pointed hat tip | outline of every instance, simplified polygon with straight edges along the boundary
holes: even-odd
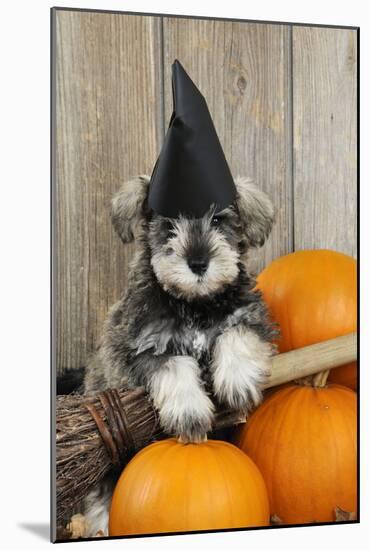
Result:
[[[180,104],[179,95],[180,93],[183,101],[189,102],[190,100],[193,101],[195,97],[199,98],[206,103],[205,99],[198,88],[189,75],[183,66],[176,57],[172,65],[172,79],[174,95],[174,104],[178,108]]]
[[[177,70],[181,71],[181,70],[185,72],[183,67],[179,60],[177,58],[173,61],[172,66],[172,72],[179,71]]]

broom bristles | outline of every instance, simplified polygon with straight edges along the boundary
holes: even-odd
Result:
[[[102,439],[97,426],[86,405],[93,405],[103,422],[107,424],[107,415],[101,402],[99,395],[91,396],[71,394],[66,396],[57,396],[56,401],[56,479],[57,519],[59,520],[69,513],[88,492],[90,488],[103,478],[112,467],[111,459]],[[130,436],[130,446],[126,455],[126,461],[133,454],[149,442],[160,435],[161,431],[156,412],[151,404],[142,388],[132,389],[126,387],[118,390],[121,406],[124,410]]]

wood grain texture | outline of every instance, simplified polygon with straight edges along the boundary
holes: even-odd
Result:
[[[166,128],[172,111],[171,65],[175,58],[179,59],[206,99],[220,140],[233,175],[245,175],[253,177],[258,185],[269,194],[277,210],[277,222],[266,245],[250,257],[252,267],[257,271],[273,259],[292,250],[291,156],[290,107],[290,65],[289,60],[290,28],[286,26],[204,20],[164,18],[163,31],[165,114]]]
[[[330,248],[356,257],[356,217],[357,137],[356,42],[356,30],[297,27],[293,27],[293,105],[294,145],[294,231],[295,249]]]
[[[113,231],[109,216],[110,199],[123,181],[136,174],[150,172],[159,151],[162,137],[160,19],[152,17],[67,11],[57,11],[56,16],[56,89],[55,224],[55,261],[56,355],[58,372],[83,365],[98,341],[108,309],[114,303],[125,288],[129,261],[132,253],[132,246],[123,246]]]

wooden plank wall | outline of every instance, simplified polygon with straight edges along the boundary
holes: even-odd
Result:
[[[250,175],[271,197],[277,209],[277,222],[268,243],[251,257],[251,267],[257,271],[274,258],[297,249],[330,247],[354,256],[356,251],[356,31],[165,17],[146,17],[117,14],[56,10],[54,28],[56,35],[56,131],[55,186],[56,209],[55,288],[57,367],[59,372],[83,365],[98,341],[108,309],[124,290],[133,247],[121,244],[111,228],[109,213],[110,198],[124,180],[137,173],[151,173],[172,111],[170,65],[177,56],[205,96],[233,175]]]
[[[356,62],[357,55],[356,30],[295,27],[293,31],[293,119],[294,171],[293,175],[294,191],[294,249],[317,248],[315,247],[334,249],[356,257],[356,187],[357,165],[356,73],[357,69]]]
[[[59,371],[84,364],[97,343],[108,308],[116,301],[125,288],[128,266],[132,253],[132,246],[123,246],[112,229],[109,214],[110,199],[124,181],[135,174],[150,171],[159,151],[162,138],[160,36],[160,20],[156,18],[133,16],[116,16],[104,13],[56,11],[56,165],[55,176],[56,214],[55,256],[56,290],[55,294],[56,326],[55,332],[57,365]]]

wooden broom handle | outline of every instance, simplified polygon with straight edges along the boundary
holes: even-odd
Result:
[[[356,360],[357,356],[357,333],[355,332],[336,338],[277,355],[272,358],[272,368],[271,377],[263,388],[269,388],[275,386],[307,376],[315,374],[319,372],[346,364]]]

